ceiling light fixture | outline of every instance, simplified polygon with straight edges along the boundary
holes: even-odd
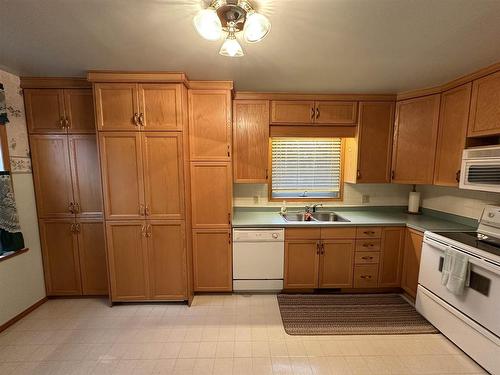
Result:
[[[242,32],[245,41],[251,43],[258,42],[268,35],[271,27],[270,21],[263,15],[255,11],[248,0],[213,0],[208,8],[200,10],[194,18],[194,24],[197,31],[203,38],[212,41],[219,40],[225,31],[228,34],[219,52],[222,56],[238,57],[243,56],[244,52],[236,37],[237,33]]]

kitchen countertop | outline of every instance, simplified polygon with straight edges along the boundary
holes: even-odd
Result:
[[[331,226],[405,226],[423,232],[427,230],[432,231],[475,231],[477,227],[477,222],[473,219],[466,218],[437,211],[423,209],[422,215],[413,215],[405,213],[405,208],[401,207],[364,207],[319,209],[318,212],[329,211],[334,211],[350,222],[288,222],[283,219],[279,213],[279,208],[275,207],[271,208],[266,207],[264,208],[235,208],[232,226],[236,228],[248,227],[253,228],[298,227]],[[299,209],[291,208],[288,212],[299,211]]]

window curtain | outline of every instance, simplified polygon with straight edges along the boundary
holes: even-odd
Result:
[[[10,174],[7,172],[1,172],[0,175],[0,256],[15,251],[22,249],[25,247],[24,241],[19,222],[14,196]]]
[[[0,83],[0,125],[4,125],[10,121],[8,121],[7,112],[7,108],[5,98],[5,93],[4,89],[3,84]]]

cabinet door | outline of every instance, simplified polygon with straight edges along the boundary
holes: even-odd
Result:
[[[234,169],[234,183],[266,183],[268,178],[269,125],[269,102],[266,100],[236,100],[233,102],[234,130],[233,138],[234,146],[234,153],[233,157]]]
[[[75,230],[74,219],[59,220],[55,219],[41,219],[39,224],[45,278],[47,294],[50,296],[55,295],[81,295],[82,291],[81,286],[77,237]]]
[[[353,284],[353,272],[354,258],[355,240],[347,240],[332,240],[322,241],[320,261],[319,282],[319,288],[350,288]]]
[[[92,135],[68,135],[69,144],[74,201],[75,205],[75,211],[78,217],[98,216],[102,216],[102,200],[100,172],[99,168],[98,155],[96,136]]]
[[[82,284],[82,290],[84,295],[104,295],[108,294],[107,272],[104,231],[104,225],[101,219],[79,219],[76,224],[78,236],[78,245]]]
[[[184,193],[183,166],[182,133],[178,132],[149,132],[143,134],[144,174],[145,197],[146,211],[149,218],[156,219],[182,219],[184,216]]]
[[[95,122],[92,89],[64,89],[65,117],[67,121],[68,131],[70,133],[95,133]]]
[[[153,131],[164,130],[182,130],[182,93],[180,84],[141,84],[139,87],[139,113],[143,126],[143,130],[149,130]]]
[[[144,199],[143,168],[141,145],[141,134],[137,132],[101,132],[99,135],[104,201],[105,218],[110,219],[137,219],[142,218],[145,212]]]
[[[340,125],[356,125],[357,121],[357,102],[329,101],[317,101],[315,104],[315,115],[314,122],[317,124]]]
[[[356,182],[365,183],[390,183],[390,178],[392,142],[394,115],[394,110],[395,106],[393,102],[361,102],[359,110],[358,157],[358,165]]]
[[[500,72],[496,72],[473,82],[468,129],[468,136],[471,137],[489,135],[496,135],[500,134]]]
[[[401,277],[403,254],[405,228],[391,227],[383,227],[382,234],[379,267],[379,287],[399,287],[401,283]]]
[[[137,91],[137,85],[133,83],[99,83],[94,85],[96,120],[97,129],[103,131],[109,131],[124,130],[133,131],[139,129],[139,123],[138,119],[139,113]]]
[[[192,212],[192,224],[193,228],[228,228],[231,224],[232,188],[231,167],[231,163],[209,163],[197,162],[191,164],[191,190]]]
[[[189,126],[190,152],[191,160],[215,161],[216,160],[225,161],[230,160],[231,150],[231,95],[229,91],[223,90],[190,90],[189,95]]]
[[[392,181],[396,183],[415,184],[432,184],[433,180],[439,112],[440,98],[440,94],[423,97],[398,102],[396,108],[396,126],[394,138],[393,155]]]
[[[416,231],[409,229],[406,230],[404,245],[404,252],[403,267],[401,283],[401,287],[410,295],[415,298],[416,296],[420,264],[423,236],[421,232]]]
[[[271,101],[271,124],[284,124],[288,125],[301,124],[313,124],[315,115],[315,103],[312,101]]]
[[[187,284],[186,249],[184,237],[184,224],[180,222],[157,221],[153,220],[147,222],[148,260],[149,264],[150,294],[150,299],[169,299],[182,300],[187,298]]]
[[[147,251],[146,226],[145,221],[124,221],[120,222],[106,222],[106,229],[107,253],[112,301],[127,300],[143,300],[149,298],[149,281]]]
[[[232,291],[232,265],[231,234],[230,229],[220,230],[213,230],[207,229],[205,230],[193,230],[193,261],[194,283],[194,291],[206,292],[225,291]]]
[[[442,93],[441,98],[439,122],[434,179],[434,185],[451,186],[458,186],[463,149],[465,148],[465,144],[469,112],[471,89],[471,83],[470,83]]]
[[[63,90],[57,89],[24,89],[24,95],[26,111],[26,118],[28,129],[30,133],[66,133],[64,118],[64,101]]]
[[[73,196],[71,180],[70,160],[68,154],[68,143],[66,135],[30,135],[30,141],[31,151],[38,215],[40,218],[57,217],[61,218],[74,216],[69,205],[73,202]]]
[[[295,289],[318,288],[319,241],[313,240],[291,240],[285,242],[284,289]]]

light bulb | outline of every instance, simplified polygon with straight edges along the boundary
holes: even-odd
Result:
[[[194,18],[194,24],[197,31],[203,38],[208,40],[213,41],[220,39],[222,32],[222,26],[219,18],[214,8],[208,8],[199,11],[197,15]]]
[[[230,32],[227,37],[222,46],[219,52],[219,54],[224,55],[222,56],[236,57],[240,57],[245,55],[241,46],[237,40],[233,32]]]
[[[254,11],[252,11],[247,14],[247,17],[244,28],[244,38],[246,42],[252,43],[257,42],[263,39],[269,32],[271,28],[271,24],[267,17]]]

